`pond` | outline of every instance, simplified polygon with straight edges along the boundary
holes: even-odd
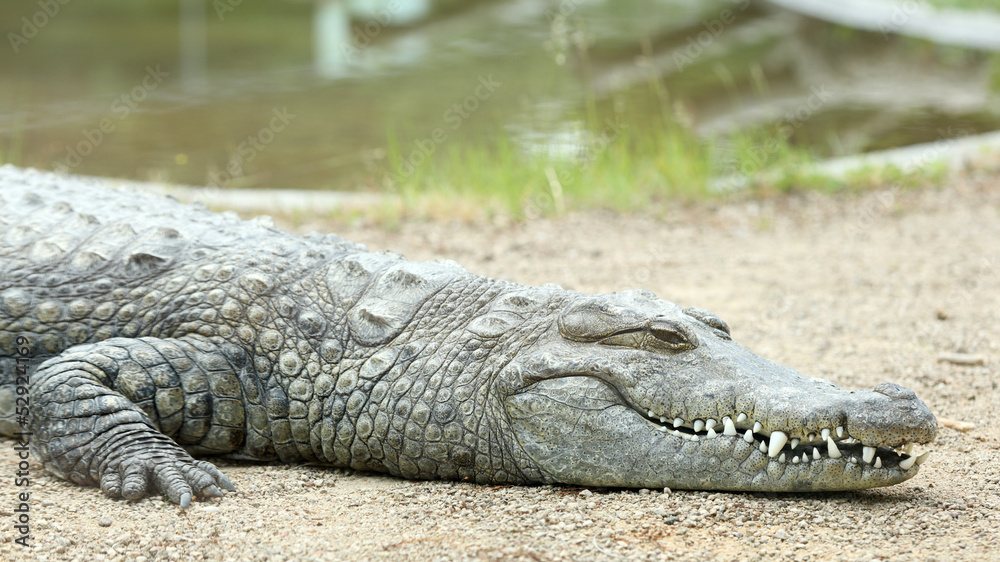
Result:
[[[0,62],[0,162],[76,173],[198,185],[380,191],[393,172],[402,174],[447,150],[508,140],[516,152],[574,160],[616,127],[654,134],[668,122],[686,127],[702,142],[718,147],[715,166],[720,174],[737,169],[735,134],[776,134],[820,157],[843,155],[1000,129],[992,57],[979,52],[855,31],[744,1],[617,0],[395,1],[260,2],[182,0],[123,4],[108,1],[52,3],[48,14],[40,4],[4,3],[0,11],[8,44]]]

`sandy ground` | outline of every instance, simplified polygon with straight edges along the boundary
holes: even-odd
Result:
[[[997,374],[1000,363],[1000,199],[994,179],[936,190],[829,196],[811,195],[656,210],[642,216],[595,212],[518,224],[407,223],[389,232],[370,225],[302,224],[297,229],[333,230],[373,248],[395,248],[413,259],[452,258],[478,273],[533,284],[555,282],[576,290],[598,292],[645,287],[674,302],[711,309],[731,324],[736,340],[767,357],[848,387],[868,387],[889,379],[914,390],[940,418],[975,424],[967,433],[942,426],[930,458],[915,479],[893,487],[853,493],[783,495],[583,489],[567,487],[488,487],[446,482],[414,482],[312,466],[220,465],[241,491],[218,501],[197,503],[185,513],[158,498],[130,504],[47,477],[33,464],[30,505],[32,549],[16,546],[13,526],[15,458],[12,441],[0,441],[1,559],[101,560],[206,559],[562,560],[621,559],[745,560],[776,557],[799,560],[983,560],[1000,558],[1000,393]],[[940,354],[957,352],[982,356],[985,364],[965,366],[939,361]]]

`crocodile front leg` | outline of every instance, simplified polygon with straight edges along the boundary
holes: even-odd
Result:
[[[33,449],[51,472],[80,485],[97,485],[109,496],[135,500],[157,492],[186,508],[193,496],[222,496],[220,489],[235,490],[232,484],[212,463],[193,459],[188,452],[225,454],[236,450],[243,445],[245,431],[243,396],[237,375],[244,354],[232,345],[219,346],[199,336],[176,339],[141,338],[137,339],[114,338],[98,343],[73,347],[40,365],[31,378]]]

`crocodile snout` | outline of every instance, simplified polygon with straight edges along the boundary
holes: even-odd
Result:
[[[854,407],[849,407],[845,410],[848,415],[848,428],[851,435],[866,444],[875,445],[898,446],[908,442],[925,443],[933,441],[936,435],[937,421],[930,409],[912,391],[894,383],[880,383],[871,392],[857,391],[860,396]]]

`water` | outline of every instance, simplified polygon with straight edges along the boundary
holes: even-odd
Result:
[[[321,9],[306,3],[183,0],[186,21],[175,3],[162,1],[123,5],[107,1],[68,3],[56,15],[40,14],[38,4],[0,6],[0,17],[8,42],[0,57],[0,158],[19,165],[97,175],[202,185],[378,191],[384,188],[387,149],[394,138],[401,153],[431,157],[442,148],[509,137],[522,152],[574,159],[612,117],[640,128],[662,126],[661,112],[685,120],[707,141],[724,146],[726,136],[745,129],[791,125],[791,139],[825,157],[931,140],[952,126],[967,134],[1000,128],[995,98],[989,91],[983,55],[938,50],[919,44],[888,50],[884,41],[732,1],[614,0],[419,2],[391,14],[376,0],[330,3]],[[789,122],[817,86],[837,93],[799,122]],[[336,19],[353,12],[352,47],[337,53]]]

